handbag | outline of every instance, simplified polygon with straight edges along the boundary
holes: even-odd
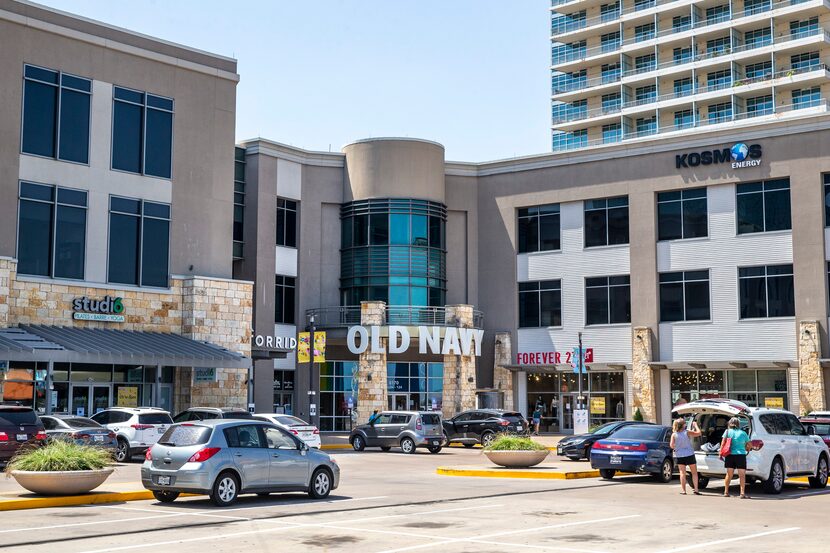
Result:
[[[724,459],[730,454],[732,438],[730,437],[725,437],[722,442],[719,453],[719,458]]]

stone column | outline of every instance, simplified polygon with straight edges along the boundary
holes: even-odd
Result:
[[[461,355],[444,355],[443,391],[442,398],[442,411],[445,419],[461,411],[472,409],[476,407],[476,356],[472,354],[467,356]],[[446,305],[445,321],[446,327],[465,328],[473,328],[474,309],[472,305],[462,304],[458,305]]]
[[[638,326],[633,329],[632,346],[632,369],[631,373],[633,396],[633,404],[631,408],[632,416],[638,407],[645,422],[657,422],[655,394],[655,384],[653,371],[649,364],[652,360],[652,333],[649,327]]]
[[[503,396],[503,408],[506,410],[514,410],[513,373],[504,367],[512,362],[511,332],[496,332],[495,337],[494,370],[494,388],[502,392]]]
[[[0,328],[7,328],[10,324],[10,295],[12,287],[12,281],[16,273],[16,261],[9,258],[0,258]]]
[[[387,338],[381,338],[382,353],[371,353],[370,348],[360,354],[357,373],[358,396],[355,410],[358,424],[366,423],[374,410],[382,411],[387,409],[387,357],[386,350]],[[361,306],[361,325],[367,327],[385,325],[386,313],[386,303],[382,301],[362,301]]]
[[[799,326],[799,347],[798,351],[799,373],[799,390],[800,412],[804,413],[814,410],[825,410],[825,388],[823,380],[823,372],[820,362],[820,338],[818,321],[800,321]]]

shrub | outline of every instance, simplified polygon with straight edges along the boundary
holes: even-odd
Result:
[[[488,451],[537,451],[548,449],[543,445],[538,443],[527,437],[503,433],[498,435],[489,446],[484,449]]]
[[[644,421],[644,419],[639,407],[637,407],[633,415],[633,420],[636,421],[640,422]]]
[[[55,440],[42,447],[34,449],[20,450],[6,466],[7,477],[12,470],[31,471],[73,471],[102,469],[112,464],[112,456],[110,452],[96,447],[78,445],[74,443],[61,440]]]

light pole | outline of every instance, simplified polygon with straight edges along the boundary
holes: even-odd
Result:
[[[309,315],[309,329],[310,333],[309,354],[309,388],[308,392],[309,400],[309,417],[311,423],[319,428],[319,424],[314,421],[318,418],[317,411],[318,406],[315,401],[316,392],[314,368],[314,364],[315,350],[314,346],[315,342],[315,333],[316,329],[314,312]]]

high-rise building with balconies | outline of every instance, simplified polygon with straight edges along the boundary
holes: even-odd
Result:
[[[784,118],[800,118],[826,112],[830,78],[826,65],[830,54],[830,2],[823,0],[551,0],[552,147],[555,152],[631,140],[648,140],[658,136],[693,133],[699,129],[729,126],[750,126]]]

